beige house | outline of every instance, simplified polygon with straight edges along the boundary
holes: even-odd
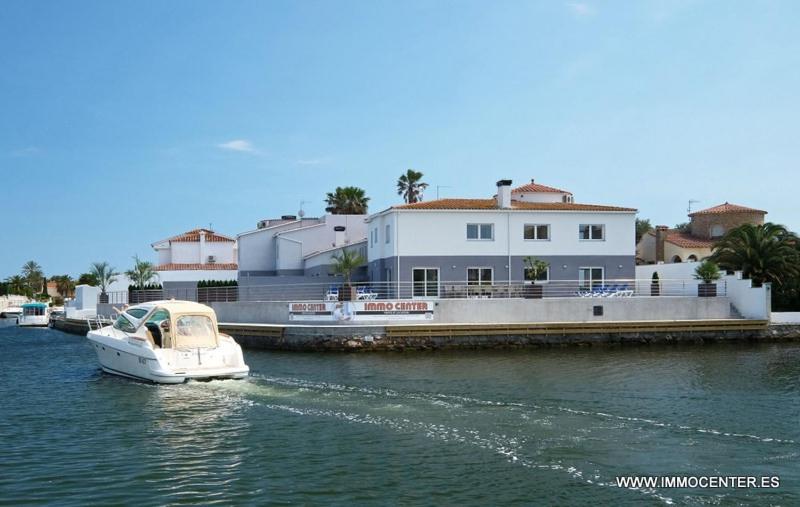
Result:
[[[644,235],[637,245],[637,261],[642,264],[690,262],[701,260],[711,255],[714,243],[731,229],[747,223],[760,225],[764,223],[764,217],[768,212],[726,202],[720,205],[689,214],[690,221],[686,230],[671,229],[666,226],[661,225]]]

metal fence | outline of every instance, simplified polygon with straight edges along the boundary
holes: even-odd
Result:
[[[589,283],[577,280],[555,281],[533,284],[523,281],[484,283],[456,282],[403,282],[355,283],[348,287],[341,283],[306,283],[204,288],[182,288],[115,292],[107,293],[111,304],[136,304],[149,301],[173,299],[195,301],[203,303],[222,302],[319,301],[399,299],[418,298],[431,299],[558,298],[573,297],[606,298],[699,296],[709,297],[726,295],[726,284],[724,280],[711,284],[703,284],[697,280],[661,280],[655,283],[650,279],[623,279]]]

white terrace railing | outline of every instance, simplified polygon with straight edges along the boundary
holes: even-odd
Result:
[[[348,299],[343,282],[280,284],[207,288],[178,288],[151,290],[111,292],[108,296],[110,304],[136,304],[149,301],[172,299],[196,301],[204,303],[217,302],[320,301],[394,299],[419,298],[423,299],[558,298],[588,297],[593,298],[665,297],[686,296],[725,296],[727,287],[724,279],[707,286],[696,280],[662,280],[656,283],[649,279],[619,279],[591,283],[575,280],[562,280],[533,284],[521,281],[486,283],[456,282],[354,282]]]

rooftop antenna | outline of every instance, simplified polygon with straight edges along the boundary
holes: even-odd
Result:
[[[303,205],[306,203],[309,203],[310,201],[301,200],[300,203],[300,208],[298,212],[298,216],[302,219],[305,215],[305,213],[303,209]]]
[[[692,209],[692,204],[699,203],[702,201],[691,199],[688,201],[687,213],[691,213]]]
[[[452,186],[446,185],[437,185],[436,188],[436,195],[437,201],[440,197],[440,189],[443,188],[452,188]]]

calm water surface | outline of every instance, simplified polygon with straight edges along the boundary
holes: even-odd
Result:
[[[435,505],[599,505],[683,505],[800,505],[800,347],[795,344],[542,350],[528,352],[389,354],[364,355],[245,352],[253,376],[248,380],[154,386],[101,374],[85,338],[45,329],[19,329],[0,323],[0,504],[115,505],[228,504]],[[616,475],[779,475],[782,482],[778,490],[631,490],[615,487]]]

